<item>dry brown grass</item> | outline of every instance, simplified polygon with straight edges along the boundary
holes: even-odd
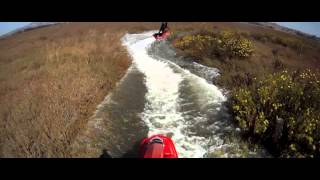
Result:
[[[130,29],[138,31],[150,29],[153,24],[129,23],[72,23],[33,30],[18,34],[6,39],[0,40],[0,157],[72,157],[77,156],[77,152],[72,145],[77,137],[85,130],[89,119],[96,107],[111,90],[123,75],[130,64],[130,59],[120,41],[121,37]]]

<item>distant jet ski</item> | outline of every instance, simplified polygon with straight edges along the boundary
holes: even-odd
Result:
[[[157,40],[163,40],[167,39],[170,35],[170,33],[168,29],[167,31],[165,31],[161,33],[157,33],[153,34],[153,37]]]
[[[163,40],[167,38],[168,36],[169,38],[170,32],[169,33],[168,23],[166,22],[162,22],[160,29],[158,33],[153,34],[153,37],[157,40]]]
[[[142,158],[178,158],[178,155],[173,142],[170,138],[163,135],[157,134],[159,135],[154,135],[148,138],[143,139],[143,140],[140,145],[140,154]]]

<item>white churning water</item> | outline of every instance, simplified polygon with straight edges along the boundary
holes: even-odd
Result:
[[[140,34],[126,34],[123,39],[123,43],[127,48],[133,59],[133,62],[136,66],[145,76],[145,84],[147,88],[146,99],[146,105],[142,114],[142,118],[149,128],[149,135],[173,133],[172,138],[180,157],[203,157],[205,153],[207,153],[209,149],[221,148],[221,141],[218,136],[213,138],[218,142],[215,147],[208,147],[209,139],[193,133],[189,133],[187,129],[195,123],[208,120],[208,116],[197,112],[198,115],[193,115],[191,122],[186,120],[185,112],[180,112],[181,106],[185,105],[181,99],[180,94],[180,90],[183,85],[183,82],[188,82],[188,88],[193,92],[195,103],[199,105],[198,111],[204,109],[207,111],[219,111],[221,103],[227,99],[218,88],[214,84],[209,84],[206,80],[195,75],[186,70],[181,68],[173,63],[153,58],[147,54],[147,48],[155,41],[152,35],[155,32],[151,31]],[[212,130],[219,127],[212,125]],[[215,108],[213,110],[209,108]]]

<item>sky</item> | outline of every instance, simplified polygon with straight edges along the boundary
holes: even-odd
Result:
[[[276,22],[277,24],[304,32],[320,37],[320,22]],[[31,22],[0,22],[0,36],[11,31],[24,26],[30,23]]]
[[[320,22],[276,22],[277,24],[293,29],[300,30],[300,31],[308,33],[320,37]]]
[[[31,22],[0,22],[0,36],[11,31],[24,26],[30,23]]]

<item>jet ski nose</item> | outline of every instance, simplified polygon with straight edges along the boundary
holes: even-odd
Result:
[[[177,153],[174,145],[172,140],[164,135],[158,134],[159,135],[154,135],[148,138],[143,139],[140,145],[140,151],[141,157],[146,158],[178,158],[178,154]]]

